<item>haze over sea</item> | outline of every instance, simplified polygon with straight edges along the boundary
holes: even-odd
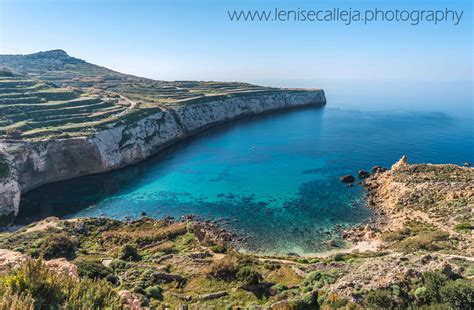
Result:
[[[251,117],[215,127],[171,147],[142,163],[117,171],[43,186],[23,196],[17,223],[22,224],[51,215],[66,217],[105,216],[119,219],[140,217],[142,212],[156,218],[193,214],[203,219],[217,220],[224,226],[245,238],[242,245],[245,250],[273,253],[312,253],[324,249],[323,241],[338,237],[334,232],[335,225],[354,225],[367,221],[372,214],[364,205],[364,193],[360,186],[349,187],[338,181],[342,174],[356,174],[359,169],[369,170],[374,165],[390,166],[405,153],[410,162],[452,163],[461,164],[474,161],[474,138],[472,86],[471,82],[364,82],[347,82],[323,83],[328,102],[325,108],[307,108]],[[316,85],[308,82],[298,86],[308,87]]]

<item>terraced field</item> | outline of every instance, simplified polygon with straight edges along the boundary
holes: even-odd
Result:
[[[4,69],[0,74],[0,137],[9,139],[56,138],[88,134],[98,126],[115,121],[130,108],[131,103],[119,96],[102,97],[82,92],[71,87],[61,88],[50,82],[44,82],[27,78],[13,74]]]
[[[277,89],[235,82],[191,81],[165,81],[148,79],[120,73],[70,56],[61,49],[27,55],[0,55],[0,138],[35,140],[87,135],[96,130],[119,121],[130,122],[163,109],[173,109],[180,105],[195,104],[218,97],[244,95],[250,92],[266,93],[276,91]]]

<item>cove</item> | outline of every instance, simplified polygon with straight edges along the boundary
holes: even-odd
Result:
[[[405,153],[411,162],[455,163],[460,164],[473,158],[471,118],[464,113],[454,114],[448,109],[433,109],[433,102],[428,102],[429,108],[409,109],[409,102],[403,107],[398,99],[382,98],[383,106],[370,106],[371,99],[363,96],[339,97],[328,100],[326,108],[306,108],[251,117],[215,127],[170,147],[144,162],[116,171],[43,186],[23,195],[16,224],[23,224],[52,215],[68,218],[92,216],[105,216],[119,219],[140,217],[143,211],[148,216],[159,218],[167,216],[179,217],[191,213],[202,219],[216,220],[243,238],[241,245],[243,250],[280,254],[291,252],[304,254],[325,250],[324,241],[339,238],[334,227],[360,224],[370,219],[372,213],[365,207],[363,190],[360,186],[349,187],[339,182],[339,175],[354,174],[361,169],[369,170],[374,165],[390,166]],[[463,98],[461,102],[470,104],[469,98]]]

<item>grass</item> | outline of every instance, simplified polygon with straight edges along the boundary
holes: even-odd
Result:
[[[254,97],[278,92],[281,90],[236,82],[192,81],[157,81],[124,74],[91,64],[84,61],[67,55],[64,51],[55,50],[28,55],[0,55],[0,66],[4,67],[0,72],[0,138],[32,140],[53,139],[63,137],[87,136],[108,125],[119,124],[132,124],[146,116],[164,109],[175,109],[182,106],[200,104],[216,100],[248,96],[249,92]],[[134,101],[134,109],[119,117],[130,105]],[[125,101],[120,96],[129,100]]]

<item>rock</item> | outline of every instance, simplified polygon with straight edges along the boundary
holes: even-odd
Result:
[[[403,155],[400,160],[396,163],[392,165],[391,170],[394,171],[395,171],[401,168],[402,167],[407,166],[408,162],[407,156]]]
[[[364,170],[359,170],[358,173],[358,177],[362,179],[364,179],[370,176],[370,173],[368,171]]]
[[[331,248],[336,246],[336,242],[335,241],[331,239],[332,240],[327,240],[325,243],[328,248]]]
[[[220,298],[228,295],[229,294],[225,291],[220,291],[218,292],[201,295],[200,296],[199,298],[202,300],[210,300]]]
[[[382,173],[386,171],[387,169],[380,166],[373,166],[371,170],[373,174],[374,173]]]
[[[111,258],[103,258],[102,260],[101,258],[101,263],[103,266],[108,268],[109,267],[110,267],[113,261],[113,259]]]
[[[153,282],[158,283],[167,283],[175,281],[179,283],[183,283],[187,280],[185,278],[180,275],[166,273],[160,272],[156,272],[152,274]]]
[[[462,165],[465,167],[469,167],[472,165],[470,164],[472,163],[466,162]]]
[[[48,268],[56,272],[61,273],[70,277],[76,278],[78,277],[77,266],[69,262],[64,258],[57,258],[59,259],[55,259],[47,261],[45,263]]]
[[[289,300],[284,300],[277,302],[271,305],[270,308],[272,310],[282,310],[291,309]]]
[[[350,175],[345,175],[340,177],[340,181],[344,182],[345,183],[351,183],[355,181],[355,180],[354,176]]]
[[[147,213],[143,211],[139,214],[141,214],[141,216],[146,216],[147,214]]]
[[[12,268],[17,268],[28,259],[29,259],[28,255],[13,251],[5,249],[0,249],[0,274],[5,272],[11,269]]]

